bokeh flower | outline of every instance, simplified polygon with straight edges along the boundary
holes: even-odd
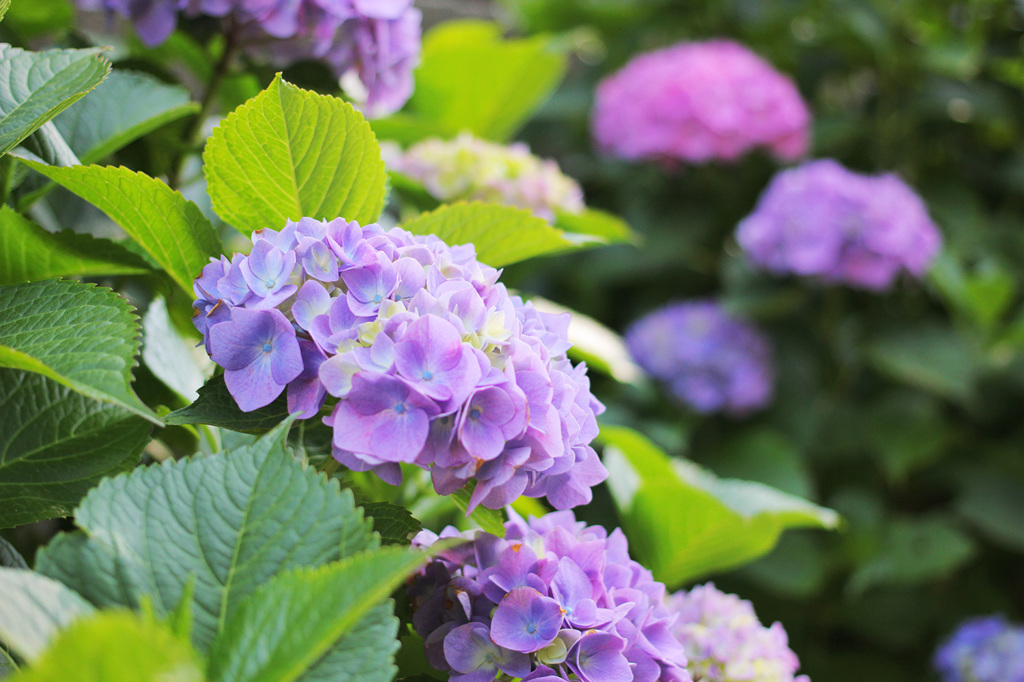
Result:
[[[665,586],[655,581],[648,570],[629,558],[627,541],[619,529],[609,534],[602,528],[577,521],[571,511],[556,512],[526,521],[511,511],[504,539],[473,530],[461,535],[473,541],[443,552],[414,579],[408,590],[414,608],[413,625],[425,641],[428,661],[438,670],[450,671],[453,682],[491,681],[498,671],[535,682],[574,679],[584,682],[692,682],[682,644],[670,631],[674,617],[665,600]],[[432,546],[439,536],[425,530],[414,539],[414,546]],[[447,528],[440,537],[460,536],[454,528]]]
[[[254,233],[251,254],[212,259],[195,282],[194,321],[212,358],[224,367],[227,387],[242,410],[262,408],[287,391],[288,409],[306,419],[316,417],[330,395],[338,400],[325,422],[334,428],[333,457],[357,472],[371,470],[392,484],[401,480],[400,463],[411,463],[430,470],[436,491],[450,495],[471,480],[476,482],[469,506],[503,507],[522,495],[545,498],[559,510],[590,502],[591,488],[608,475],[590,444],[597,434],[596,417],[604,408],[591,394],[584,364],[573,366],[566,356],[568,316],[542,313],[498,283],[498,271],[477,261],[472,245],[450,247],[435,237],[415,236],[399,228],[386,231],[376,224],[364,227],[341,219],[328,222],[306,218],[288,224],[279,232],[267,228]]]
[[[1024,682],[1024,626],[1009,623],[1002,615],[971,619],[965,622],[937,650],[933,662],[944,682]]]
[[[684,646],[688,660],[687,668],[696,682],[810,682],[806,675],[795,676],[800,661],[788,645],[788,637],[782,625],[777,622],[769,627],[763,626],[758,619],[751,603],[736,596],[719,591],[711,582],[672,595],[668,602],[671,610],[677,617],[671,631]]]
[[[700,164],[713,159],[731,161],[758,147],[765,147],[782,160],[795,160],[808,153],[810,114],[794,84],[745,46],[724,39],[702,42],[684,43],[638,56],[620,70],[603,80],[597,89],[592,122],[593,134],[600,151],[625,160],[672,160]]]
[[[833,160],[825,159],[810,162],[778,173],[760,198],[755,210],[740,223],[737,230],[739,244],[754,263],[775,273],[814,276],[831,283],[841,283],[872,290],[883,290],[891,286],[902,270],[921,278],[942,247],[941,233],[930,218],[922,199],[895,174],[871,176],[852,172]]]
[[[742,415],[763,407],[771,400],[773,386],[773,372],[770,345],[762,333],[753,326],[729,314],[716,303],[708,301],[693,301],[670,304],[649,314],[632,324],[625,336],[627,347],[635,362],[655,378],[665,383],[674,396],[697,411],[703,413],[725,412],[736,415]]]
[[[466,132],[451,140],[433,138],[414,144],[405,151],[390,150],[388,167],[422,183],[429,193],[439,201],[474,200],[510,205],[530,210],[536,215],[550,221],[554,220],[556,210],[572,213],[580,212],[585,208],[582,191],[577,182],[562,173],[555,161],[542,159],[532,155],[525,144],[517,143],[506,146],[479,139]]]

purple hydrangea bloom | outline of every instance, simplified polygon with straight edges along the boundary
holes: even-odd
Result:
[[[1024,682],[1024,626],[1009,623],[1003,616],[992,616],[968,620],[959,627],[950,638],[939,647],[934,658],[934,665],[941,675],[943,682]]]
[[[416,143],[403,152],[394,147],[385,147],[385,158],[390,169],[398,171],[422,183],[429,193],[439,201],[472,200],[504,204],[526,209],[545,220],[554,221],[557,211],[580,213],[585,207],[582,190],[577,182],[563,173],[555,161],[534,156],[525,144],[517,143],[506,146],[476,138],[467,132],[451,140],[432,138]]]
[[[592,122],[594,138],[601,151],[625,160],[666,160],[699,163],[714,159],[732,161],[756,147],[765,147],[782,160],[795,160],[807,154],[810,122],[809,112],[794,84],[748,48],[729,40],[713,40],[705,42],[685,43],[638,56],[621,69],[601,82],[597,89]]]
[[[252,56],[268,59],[277,66],[286,66],[299,60],[322,60],[344,81],[348,93],[361,101],[366,114],[371,117],[386,115],[401,108],[413,92],[413,71],[418,64],[421,44],[421,12],[413,6],[413,0],[78,0],[81,9],[105,11],[109,15],[118,15],[132,20],[141,41],[150,46],[162,44],[176,28],[179,12],[191,17],[205,16],[225,18],[225,29],[236,33],[243,48]],[[359,83],[354,88],[351,76]]]
[[[921,278],[941,248],[941,234],[930,218],[922,200],[895,174],[871,176],[854,173],[833,160],[825,159],[806,163],[798,167],[780,172],[763,193],[754,211],[738,225],[737,240],[754,263],[776,273],[815,276],[827,282],[841,283],[872,290],[883,290],[891,286],[902,270]]]
[[[495,269],[477,262],[472,245],[449,247],[439,239],[338,220],[327,222],[305,218],[288,224],[279,232],[265,228],[254,233],[251,254],[211,260],[195,283],[194,320],[212,357],[224,367],[228,387],[241,409],[248,411],[267,405],[287,389],[288,410],[307,420],[319,414],[329,395],[338,400],[324,421],[334,429],[334,458],[355,471],[373,471],[391,484],[401,481],[400,463],[411,463],[430,470],[436,491],[448,495],[472,480],[477,482],[469,503],[498,509],[522,495],[545,498],[559,510],[590,502],[592,488],[608,475],[590,444],[597,434],[596,417],[604,408],[591,394],[584,364],[573,366],[566,356],[568,316],[542,313],[504,288]]]
[[[795,676],[799,663],[798,658],[789,647],[787,635],[780,622],[765,628],[759,621],[750,602],[719,590],[711,583],[673,594],[668,600],[669,608],[678,617],[671,629],[673,633],[685,647],[688,663],[687,668],[695,680],[705,682],[810,682],[806,675]]]
[[[683,645],[670,631],[674,617],[665,600],[665,586],[653,580],[651,573],[629,558],[626,538],[619,529],[609,534],[603,528],[578,522],[570,511],[556,512],[525,521],[511,510],[504,539],[473,531],[461,535],[473,541],[442,553],[415,578],[408,589],[414,610],[413,625],[426,642],[427,658],[437,670],[452,671],[452,680],[493,680],[497,669],[532,682],[550,682],[573,679],[583,682],[692,682]],[[439,537],[425,530],[414,539],[414,545],[430,547]],[[456,529],[448,528],[440,537],[458,536]],[[507,669],[525,663],[525,668]]]
[[[631,356],[643,369],[657,379],[664,382],[675,396],[698,412],[705,413],[723,412],[735,415],[742,415],[763,407],[771,400],[773,386],[773,374],[770,345],[761,332],[751,325],[732,316],[716,303],[708,301],[694,301],[670,304],[649,314],[636,322],[626,331],[625,340]]]

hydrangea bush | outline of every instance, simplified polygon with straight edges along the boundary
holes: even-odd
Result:
[[[1024,627],[1009,622],[1003,616],[992,616],[967,620],[936,650],[933,662],[944,682],[1018,682],[1024,679]]]

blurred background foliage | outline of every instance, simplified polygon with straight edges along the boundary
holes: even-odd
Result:
[[[691,2],[606,0],[508,0],[504,6],[524,33],[555,32],[568,37],[576,51],[565,83],[520,135],[538,154],[556,157],[564,170],[583,182],[588,204],[622,215],[645,240],[639,248],[621,245],[513,268],[508,274],[518,285],[586,313],[621,331],[637,317],[672,300],[711,296],[760,324],[774,342],[778,373],[775,400],[769,409],[746,420],[688,414],[655,389],[603,382],[595,390],[610,408],[605,420],[635,426],[672,453],[685,456],[724,476],[760,481],[838,510],[847,520],[845,532],[789,531],[770,555],[739,570],[712,576],[720,586],[753,600],[763,621],[782,620],[810,678],[833,682],[878,679],[896,682],[926,679],[934,644],[967,616],[996,612],[1024,618],[1024,314],[1020,295],[1024,272],[1024,3],[993,0],[698,0]],[[596,83],[636,54],[683,40],[736,38],[794,77],[815,118],[813,157],[832,157],[861,172],[896,171],[923,196],[946,241],[942,255],[924,283],[905,282],[882,296],[755,272],[745,263],[732,236],[737,222],[749,213],[778,165],[766,156],[750,156],[735,164],[680,167],[630,165],[597,157],[590,140],[589,115]]]

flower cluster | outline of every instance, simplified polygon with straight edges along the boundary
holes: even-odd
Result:
[[[562,173],[555,161],[541,159],[533,155],[525,144],[519,143],[505,146],[479,139],[465,132],[453,140],[429,139],[415,144],[403,153],[394,154],[388,166],[422,183],[431,195],[441,201],[460,200],[478,200],[515,206],[531,210],[536,215],[550,221],[554,219],[556,210],[575,213],[585,209],[582,191],[577,182]]]
[[[773,376],[770,345],[767,340],[755,327],[730,315],[717,304],[709,301],[696,301],[671,304],[655,311],[637,321],[627,330],[625,341],[632,357],[649,374],[666,383],[673,394],[682,401],[701,413],[723,412],[740,415],[765,406],[772,396]]]
[[[413,7],[413,0],[132,0],[77,0],[84,10],[99,10],[129,18],[134,24],[141,40],[151,47],[163,43],[176,27],[179,11],[190,17],[203,16],[225,18],[225,30],[236,34],[242,46],[251,53],[267,57],[281,66],[304,59],[325,61],[339,76],[350,74],[357,76],[365,92],[365,110],[372,116],[390,113],[400,108],[411,95],[413,88],[413,70],[418,62],[420,49],[421,13]]]
[[[287,388],[288,411],[309,419],[318,413],[328,393],[339,399],[326,423],[334,427],[334,457],[354,471],[372,470],[391,484],[401,481],[400,462],[430,468],[435,489],[442,494],[452,494],[472,478],[477,481],[470,503],[499,509],[522,495],[546,498],[562,510],[591,501],[591,488],[608,476],[590,443],[597,434],[596,417],[604,408],[591,394],[584,364],[573,366],[566,356],[569,315],[548,315],[507,292],[495,269],[477,262],[472,245],[450,247],[434,236],[415,236],[397,227],[387,232],[375,224],[364,227],[342,219],[326,222],[305,218],[278,231],[266,229],[254,233],[251,254],[211,260],[195,283],[194,321],[213,360],[224,368],[227,387],[242,410],[250,411],[271,403]]]
[[[803,675],[794,677],[799,665],[797,657],[789,647],[787,635],[782,625],[777,622],[770,627],[764,627],[759,621],[750,602],[720,591],[711,583],[673,594],[669,600],[670,609],[678,616],[671,631],[684,645],[688,661],[687,668],[697,682],[809,682],[809,678]]]
[[[665,602],[665,586],[653,580],[651,573],[629,558],[626,538],[619,529],[609,534],[602,528],[576,521],[572,512],[555,512],[526,522],[511,512],[505,540],[480,532],[472,541],[442,553],[413,582],[408,591],[414,607],[413,625],[425,641],[428,661],[438,670],[451,671],[452,682],[490,682],[499,671],[509,676],[537,682],[562,682],[571,678],[585,682],[690,682],[683,646],[671,633],[672,615]],[[431,546],[438,536],[424,530],[413,543]],[[454,529],[447,529],[441,536],[459,535]]]
[[[944,682],[1024,682],[1024,626],[1010,624],[1001,615],[972,619],[962,624],[951,637],[936,652],[934,663]]]
[[[810,115],[794,84],[746,47],[726,39],[703,42],[685,43],[639,56],[598,85],[593,115],[593,134],[600,150],[625,160],[650,160],[667,159],[695,163],[716,159],[730,161],[757,147],[766,147],[779,158],[791,161],[807,154]]]
[[[892,285],[902,269],[917,277],[922,276],[941,248],[941,234],[930,218],[922,200],[895,174],[872,176],[853,173],[832,159],[809,162],[777,174],[761,197],[755,210],[738,225],[737,240],[754,263],[777,273],[817,276],[825,281],[874,290],[882,290]]]

